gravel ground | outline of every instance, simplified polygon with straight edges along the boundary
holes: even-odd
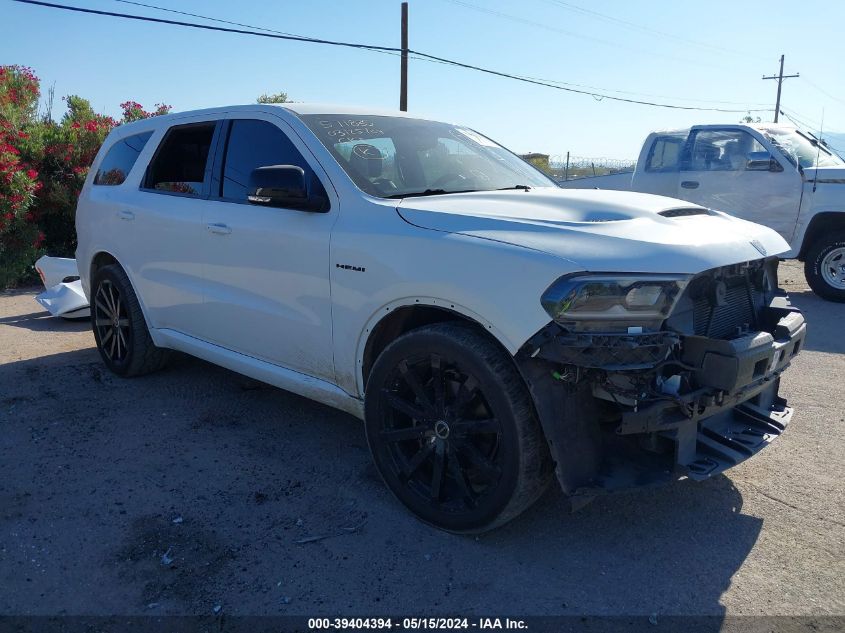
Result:
[[[758,456],[720,477],[602,499],[571,515],[556,487],[522,518],[479,538],[452,536],[424,526],[403,510],[386,490],[371,464],[361,424],[350,416],[186,357],[159,374],[129,381],[111,376],[100,363],[87,322],[68,322],[47,317],[27,290],[0,294],[0,614],[211,614],[216,605],[228,614],[558,614],[845,615],[845,421],[845,338],[841,335],[844,306],[823,302],[808,291],[798,264],[784,264],[781,278],[811,323],[806,346],[784,378],[782,391],[797,411],[788,432]]]

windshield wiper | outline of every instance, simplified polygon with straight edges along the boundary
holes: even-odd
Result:
[[[831,151],[829,150],[825,141],[819,139],[811,133],[805,133],[802,131],[796,129],[796,133],[803,137],[808,141],[815,147],[819,149],[829,155],[832,155]]]
[[[442,189],[427,189],[420,192],[413,192],[398,194],[394,194],[386,197],[393,199],[400,199],[408,197],[417,197],[438,195],[473,192],[477,190],[472,189],[464,190],[457,190],[449,191]]]
[[[497,189],[498,191],[511,190],[519,190],[530,191],[532,187],[527,185],[522,184],[518,184],[516,185]]]

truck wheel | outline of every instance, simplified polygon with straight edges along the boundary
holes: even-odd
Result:
[[[168,350],[156,347],[151,340],[137,297],[125,272],[119,265],[107,265],[98,270],[92,281],[91,323],[98,350],[105,364],[113,373],[125,377],[138,376],[158,370],[166,364],[169,356]]]
[[[490,530],[516,517],[538,499],[552,478],[547,445],[532,407],[528,392],[511,359],[489,339],[464,324],[442,323],[419,328],[399,337],[384,350],[375,363],[367,384],[365,401],[366,435],[376,465],[387,486],[419,519],[449,532],[476,533]]]
[[[805,262],[805,275],[810,286],[817,295],[832,301],[845,302],[845,232],[839,231],[818,239],[808,250]]]

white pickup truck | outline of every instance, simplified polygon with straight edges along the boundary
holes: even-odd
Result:
[[[807,281],[817,294],[829,300],[845,302],[845,161],[810,134],[789,126],[773,124],[718,124],[651,133],[644,143],[634,172],[584,178],[560,183],[565,188],[594,188],[652,193],[682,199],[773,228],[790,243],[790,251],[781,256],[804,261]]]

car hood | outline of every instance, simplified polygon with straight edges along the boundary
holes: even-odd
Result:
[[[691,274],[716,267],[783,253],[789,245],[771,229],[679,200],[646,194],[599,190],[568,190],[544,188],[527,191],[496,191],[404,198],[396,209],[404,220],[417,227],[509,243],[554,255],[574,263],[583,271],[669,272]]]
[[[812,182],[817,178],[819,183],[828,183],[845,184],[845,167],[819,167],[817,171],[816,168],[809,168],[805,170],[805,178]]]

